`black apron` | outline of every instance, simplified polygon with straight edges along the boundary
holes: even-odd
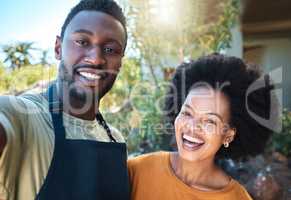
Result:
[[[36,198],[38,200],[129,200],[129,182],[127,170],[127,153],[125,143],[117,143],[112,136],[109,128],[100,114],[96,116],[96,120],[105,128],[112,142],[100,142],[89,140],[70,140],[65,138],[65,130],[63,124],[63,119],[61,109],[55,109],[54,102],[56,104],[54,92],[56,89],[55,85],[48,89],[49,107],[53,122],[55,138],[55,144],[53,156],[45,182],[42,186],[39,193]]]

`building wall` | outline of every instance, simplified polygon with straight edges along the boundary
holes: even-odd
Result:
[[[238,24],[232,28],[231,31],[232,36],[232,40],[230,44],[231,47],[225,50],[226,55],[233,56],[241,58],[243,57],[243,41],[242,34],[240,30],[241,30],[241,28],[240,24]]]
[[[263,67],[265,72],[271,72],[277,69],[282,69],[282,89],[283,93],[282,102],[283,107],[291,110],[291,38],[279,38],[275,39],[245,39],[245,46],[247,46],[249,50],[245,50],[244,55],[245,60],[259,64]]]

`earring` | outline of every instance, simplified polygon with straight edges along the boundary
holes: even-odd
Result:
[[[227,148],[229,147],[229,142],[225,141],[227,142],[224,142],[224,147]]]
[[[84,62],[90,62],[90,59],[86,58],[84,58]]]

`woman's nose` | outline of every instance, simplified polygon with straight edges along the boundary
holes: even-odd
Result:
[[[202,128],[200,120],[194,118],[186,122],[186,126],[191,132],[200,131],[202,130]]]

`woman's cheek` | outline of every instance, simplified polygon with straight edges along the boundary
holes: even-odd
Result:
[[[176,116],[178,117],[175,119],[175,130],[176,132],[180,132],[180,129],[182,125],[183,121],[180,116]]]

